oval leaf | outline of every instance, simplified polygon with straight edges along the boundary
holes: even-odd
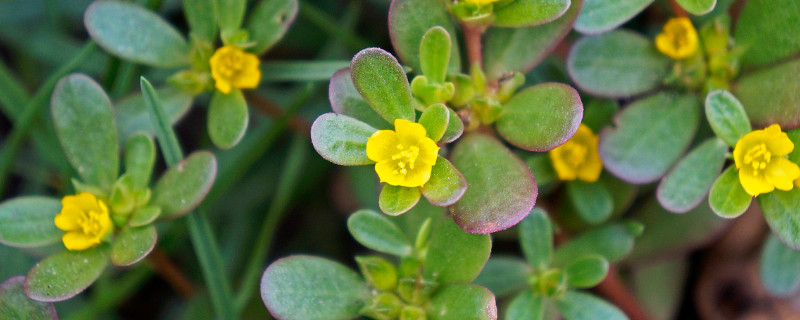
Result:
[[[800,3],[792,0],[762,0],[760,1],[747,1],[739,16],[734,35],[737,43],[747,47],[742,58],[742,64],[747,66],[764,65],[794,55],[800,51],[800,39],[794,35],[800,34]]]
[[[145,103],[144,99],[140,92],[119,101],[114,105],[114,110],[116,123],[119,129],[119,136],[123,142],[130,136],[139,131],[144,131],[151,134],[155,134]],[[163,109],[173,125],[187,113],[192,103],[192,96],[178,89],[170,86],[156,90]]]
[[[255,45],[247,50],[253,52],[257,55],[260,55],[281,39],[295,19],[298,11],[298,0],[263,0],[258,3],[249,16],[246,25],[246,29],[249,33],[250,39]]]
[[[217,19],[223,38],[239,30],[243,20],[247,3],[247,0],[213,0]]]
[[[487,320],[492,320],[497,319],[497,308],[494,294],[485,288],[472,284],[451,284],[438,290],[431,296],[429,304],[426,306],[428,318],[432,320],[464,319]]]
[[[218,147],[222,149],[229,149],[236,145],[243,137],[248,125],[248,107],[242,92],[237,89],[228,94],[217,91],[216,90],[210,102],[208,117],[208,132],[212,142]]]
[[[192,210],[200,204],[212,186],[217,172],[217,162],[215,157],[212,153],[204,151],[196,151],[179,163],[169,168],[162,176],[153,188],[153,199],[150,204],[162,208],[160,219],[169,219],[181,216]]]
[[[705,112],[709,123],[716,136],[721,139],[730,146],[735,146],[739,139],[748,133],[752,130],[748,117],[743,106],[735,96],[726,90],[718,90],[708,94],[705,101]]]
[[[584,6],[575,24],[575,29],[580,32],[586,34],[599,34],[613,29],[628,21],[651,4],[655,0],[618,0],[614,1],[598,0],[585,0]]]
[[[377,130],[363,122],[347,116],[331,113],[327,113],[318,117],[311,126],[311,138],[313,146],[320,155],[327,160],[340,165],[363,165],[375,163],[366,156],[366,146],[368,138]]]
[[[509,320],[521,319],[534,320],[539,320],[543,319],[544,313],[544,298],[538,295],[534,295],[531,290],[525,290],[525,291],[516,296],[509,304],[506,311],[506,315],[504,319]]]
[[[0,284],[0,320],[57,320],[58,317],[53,303],[48,303],[36,301],[29,298],[24,291],[25,276],[17,276],[11,278]]]
[[[532,271],[529,265],[523,260],[516,257],[494,256],[486,263],[479,276],[474,281],[474,283],[485,287],[500,297],[525,289],[529,286],[527,280]]]
[[[39,262],[29,271],[24,285],[26,294],[34,300],[45,302],[53,302],[66,300],[82,292],[100,276],[108,263],[108,247],[105,243],[99,246],[81,251],[64,251],[50,256]]]
[[[428,79],[434,83],[441,83],[445,81],[450,56],[451,46],[452,48],[450,34],[441,26],[435,26],[428,30],[422,37],[420,45],[420,55],[421,71]]]
[[[339,70],[332,75],[329,86],[329,98],[332,109],[335,113],[345,115],[357,119],[377,129],[393,129],[393,125],[388,122],[384,119],[374,110],[370,106],[361,96],[356,89],[352,81],[350,68],[348,67]]]
[[[466,180],[462,174],[447,160],[443,157],[439,156],[435,165],[433,166],[430,180],[420,188],[422,195],[432,204],[436,206],[449,206],[457,202],[463,195],[466,191],[468,187]]]
[[[406,75],[403,69],[397,61],[390,53],[378,48],[367,48],[356,54],[351,63],[351,74],[355,87],[369,105],[386,120],[393,124],[395,119],[405,119],[413,122],[415,118],[411,89]]]
[[[765,194],[760,195],[757,199],[766,220],[775,235],[786,245],[796,250],[800,250],[800,214],[797,213],[800,208],[800,188],[795,188],[790,191],[784,191],[778,190]]]
[[[461,119],[456,112],[449,108],[448,109],[450,114],[449,116],[448,125],[442,137],[439,142],[445,143],[449,143],[454,141],[459,138],[463,134],[464,130],[464,125]]]
[[[729,148],[721,139],[711,138],[697,147],[681,160],[660,183],[657,190],[657,197],[662,206],[672,212],[679,213],[685,213],[692,209],[702,202],[712,185],[719,175],[728,155]]]
[[[589,183],[578,180],[566,182],[566,192],[572,206],[584,221],[594,225],[603,223],[610,218],[614,208],[614,201],[611,193],[602,183]]]
[[[213,0],[182,0],[182,9],[192,36],[206,42],[213,43],[217,32],[217,23],[214,15],[215,13]]]
[[[534,86],[518,93],[503,105],[503,113],[497,121],[496,126],[498,133],[510,143],[525,150],[536,151],[548,151],[564,143],[574,135],[580,125],[583,113],[583,105],[577,91],[571,87],[560,83],[546,83]]]
[[[447,31],[451,38],[451,51],[448,69],[449,73],[458,73],[461,69],[461,63],[458,43],[455,35],[457,34],[448,9],[442,1],[416,0],[392,0],[390,7],[388,20],[390,37],[394,48],[402,61],[414,70],[421,70],[421,66],[419,53],[420,45],[423,35],[431,28],[435,26],[441,26]]]
[[[459,201],[449,208],[456,222],[465,231],[473,233],[491,233],[506,229],[516,224],[526,216],[532,209],[537,197],[537,186],[529,167],[525,163],[499,142],[493,138],[482,134],[474,133],[461,139],[452,152],[451,158],[454,165],[461,171],[468,183],[468,189]]]
[[[632,231],[632,226],[619,223],[613,223],[596,228],[584,233],[570,241],[557,248],[554,255],[553,266],[568,266],[574,262],[587,256],[596,254],[602,256],[610,262],[615,262],[623,258],[630,253],[633,248],[634,238],[638,235]]]
[[[760,266],[759,271],[761,282],[770,294],[781,297],[790,297],[800,286],[800,252],[793,250],[782,243],[774,236],[770,234],[762,250],[760,258]]]
[[[38,247],[58,242],[64,233],[55,226],[54,219],[61,209],[61,204],[59,200],[53,198],[32,196],[30,197],[19,197],[3,202],[0,206],[0,243],[15,247]]]
[[[166,68],[183,66],[189,64],[189,47],[187,42],[177,30],[157,15],[135,4],[118,1],[97,1],[87,8],[84,18],[84,23],[89,34],[101,47],[113,55],[123,59],[152,66]]]
[[[597,255],[590,255],[577,260],[569,265],[566,270],[568,285],[574,288],[588,288],[593,287],[600,283],[606,276],[609,270],[609,264],[607,260],[601,256]]]
[[[572,48],[567,60],[567,70],[571,78],[578,87],[594,95],[616,98],[637,95],[654,89],[659,86],[667,75],[671,61],[665,56],[657,52],[651,41],[635,33],[628,31],[619,30],[601,35],[581,38]]]
[[[463,231],[449,217],[441,217],[442,221],[436,226],[432,232],[427,254],[425,259],[424,274],[441,284],[459,282],[469,283],[477,277],[488,260],[491,250],[492,243],[489,235],[470,234]]]
[[[546,212],[538,208],[534,208],[528,216],[520,222],[519,231],[519,241],[524,255],[528,262],[537,270],[542,271],[547,269],[552,261],[553,247],[553,226]]]
[[[757,127],[765,127],[775,123],[779,123],[784,130],[800,126],[800,93],[797,89],[800,85],[800,77],[796,77],[800,72],[800,59],[779,65],[748,74],[740,78],[734,88],[735,94],[741,101],[753,125]]]
[[[583,4],[583,0],[573,0],[569,9],[563,16],[552,22],[543,25],[523,28],[489,28],[485,37],[485,45],[483,49],[483,65],[488,79],[498,79],[507,72],[519,72],[526,73],[541,62],[569,32],[573,25]]]
[[[125,146],[124,159],[126,174],[130,177],[134,187],[138,189],[148,188],[156,157],[155,143],[150,135],[143,132],[138,132],[131,136],[127,141]]]
[[[563,317],[567,320],[627,320],[628,318],[622,311],[612,304],[591,294],[577,291],[568,290],[561,299],[556,300],[556,306]]]
[[[118,233],[111,246],[110,259],[113,264],[119,266],[129,266],[139,261],[144,258],[154,249],[157,239],[157,233],[156,228],[152,225],[138,227],[128,227],[124,228]]]
[[[406,187],[384,184],[384,185],[379,196],[379,207],[381,211],[389,215],[396,216],[405,213],[417,204],[421,196],[420,191],[418,187]]]
[[[119,150],[117,133],[110,101],[103,89],[93,80],[86,75],[78,74],[72,74],[59,81],[52,95],[51,108],[55,128],[66,156],[84,182],[108,190],[118,177],[119,173]]]
[[[699,124],[700,110],[698,101],[693,96],[661,93],[633,102],[614,118],[616,128],[606,128],[600,133],[598,149],[606,169],[627,182],[638,184],[645,184],[658,180],[683,154],[691,142]]]
[[[712,11],[716,5],[717,0],[677,0],[677,2],[682,8],[691,13],[695,15],[703,15]]]
[[[361,277],[354,271],[336,262],[312,256],[296,255],[281,259],[271,264],[264,273],[261,282],[261,296],[270,313],[276,318],[289,320],[322,319],[347,319],[356,317],[370,294],[369,289]]]
[[[730,166],[714,181],[709,194],[709,203],[712,210],[719,216],[725,218],[734,218],[739,216],[745,212],[750,206],[753,197],[746,192],[739,181],[738,173],[734,166]]]
[[[550,22],[564,15],[567,10],[570,6],[570,0],[517,0],[511,2],[504,6],[494,7],[494,16],[493,25],[501,27],[522,27],[540,25]]]
[[[427,136],[435,141],[439,141],[443,136],[448,126],[450,118],[450,111],[444,104],[436,103],[427,108],[420,117],[419,122],[426,130]]]
[[[412,250],[411,244],[403,232],[396,225],[383,215],[371,210],[359,210],[351,215],[347,221],[347,226],[350,233],[358,242],[368,248],[384,253],[400,256],[408,256]]]

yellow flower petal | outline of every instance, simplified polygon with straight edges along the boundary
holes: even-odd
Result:
[[[597,181],[602,170],[602,162],[597,151],[598,139],[588,126],[581,124],[573,137],[565,143],[549,152],[550,158],[557,175],[562,180],[571,180],[580,179],[589,182]]]
[[[233,88],[244,89],[257,87],[260,81],[261,73],[259,67],[259,61],[258,57],[250,53],[245,52],[241,48],[234,46],[225,46],[218,49],[210,59],[209,62],[212,76],[215,81],[215,87],[221,92],[228,94]]]
[[[62,207],[61,211],[54,219],[54,223],[58,228],[67,232],[62,238],[65,247],[70,250],[83,250],[100,243],[107,235],[113,231],[113,226],[107,206],[93,194],[84,192],[80,194],[72,196],[65,196],[62,200]]]
[[[62,208],[60,213],[55,217],[54,221],[56,226],[60,229],[64,231],[70,231],[75,230],[80,228],[79,220],[83,218],[83,211],[71,203],[67,203],[66,205],[62,204]]]
[[[656,46],[660,52],[674,59],[683,59],[691,56],[698,50],[699,42],[697,32],[689,19],[685,17],[671,18],[663,27],[663,32],[655,37]]]
[[[773,156],[781,156],[788,155],[794,149],[794,145],[786,133],[782,132],[778,124],[773,124],[763,130],[767,145],[768,149],[769,149]]]
[[[433,140],[426,136],[425,128],[420,124],[398,118],[395,122],[395,130],[381,130],[375,133],[368,139],[366,152],[369,159],[376,161],[375,169],[381,181],[391,185],[409,187],[418,187],[423,185],[430,179],[432,167],[436,163],[439,148]]]
[[[774,186],[768,182],[764,174],[758,175],[754,175],[751,169],[747,168],[743,168],[743,169],[739,171],[739,178],[743,188],[744,188],[747,193],[753,196],[757,196],[761,194],[770,192],[774,190]]]
[[[399,142],[399,139],[396,132],[391,130],[379,130],[374,133],[368,140],[366,148],[366,153],[369,159],[373,161],[378,162],[388,159],[397,151],[397,146]]]
[[[426,136],[426,132],[425,128],[421,124],[402,119],[396,119],[394,123],[395,129],[402,144],[403,143],[411,144],[415,143]]]
[[[101,239],[97,237],[91,236],[78,231],[73,231],[65,234],[62,238],[63,243],[68,250],[84,250],[92,247],[100,243]]]
[[[793,189],[793,181],[800,178],[800,167],[787,159],[778,157],[773,159],[765,171],[767,181],[775,186],[775,188],[786,191]]]

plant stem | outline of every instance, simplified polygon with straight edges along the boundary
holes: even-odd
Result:
[[[2,149],[0,149],[0,198],[8,185],[7,181],[11,165],[24,140],[31,128],[34,121],[41,111],[47,106],[55,86],[62,77],[80,65],[85,59],[89,57],[97,46],[91,41],[86,44],[83,47],[75,57],[60,67],[48,77],[44,83],[37,91],[33,97],[25,106],[18,118]]]
[[[266,115],[273,119],[281,119],[287,112],[273,102],[259,95],[251,93],[245,93],[246,99],[252,103],[249,103]],[[288,119],[288,128],[296,134],[308,137],[310,134],[311,123],[302,118],[292,114]]]
[[[598,293],[620,308],[624,313],[628,315],[631,320],[648,320],[652,319],[648,312],[643,309],[636,298],[620,280],[617,273],[616,266],[612,265],[606,277],[595,289]]]
[[[157,246],[147,258],[148,263],[156,272],[162,278],[178,293],[184,298],[187,299],[193,297],[196,292],[193,284],[180,269],[176,267],[166,254]]]
[[[485,29],[480,27],[477,27],[466,24],[462,24],[466,45],[467,52],[470,65],[474,65],[476,64],[480,67],[482,67],[482,49],[481,36]]]
[[[206,281],[217,318],[222,320],[235,319],[232,291],[226,275],[225,265],[204,211],[198,210],[188,214],[186,219],[189,230],[190,237],[200,263],[203,274]],[[183,153],[174,132],[151,84],[142,77],[141,82],[142,89],[146,104],[150,112],[151,117],[161,149],[168,166],[173,166],[183,159]]]
[[[283,169],[283,174],[279,182],[275,197],[273,198],[259,233],[255,241],[255,247],[251,252],[251,256],[240,285],[239,292],[235,300],[237,313],[240,313],[251,299],[256,291],[259,276],[263,271],[275,230],[285,213],[300,174],[306,154],[307,140],[299,136],[294,136]]]
[[[676,0],[669,0],[670,5],[676,17],[688,17],[688,14],[685,9],[684,9],[678,4]]]

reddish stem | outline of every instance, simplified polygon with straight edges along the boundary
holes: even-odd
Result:
[[[670,0],[669,2],[671,7],[674,12],[676,17],[688,17],[688,13],[675,1],[677,0]]]
[[[245,96],[248,102],[263,113],[274,119],[280,118],[284,113],[283,109],[273,102],[257,94],[250,92],[245,92]],[[288,127],[291,131],[302,136],[308,137],[310,134],[311,124],[304,119],[294,115],[289,118]]]
[[[191,298],[196,292],[193,284],[186,276],[170,259],[160,248],[156,247],[147,258],[149,264],[155,271],[162,278],[177,292],[186,299]]]
[[[636,298],[620,280],[617,273],[616,267],[612,265],[609,269],[607,276],[595,289],[595,291],[620,308],[624,313],[628,315],[631,320],[650,320],[652,318],[640,305]]]
[[[462,28],[464,32],[464,35],[466,43],[467,52],[470,64],[471,65],[477,64],[479,67],[482,66],[482,49],[481,38],[484,28],[479,27],[471,26],[467,24],[462,24]]]

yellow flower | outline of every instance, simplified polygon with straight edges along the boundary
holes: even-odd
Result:
[[[394,123],[395,130],[380,130],[374,133],[367,141],[366,152],[369,159],[376,162],[375,169],[381,181],[395,186],[416,187],[424,185],[430,179],[432,167],[437,161],[439,147],[431,138],[427,137],[425,128],[420,124],[397,118]]]
[[[256,88],[260,80],[261,74],[259,67],[259,60],[257,56],[246,52],[235,46],[224,46],[216,50],[210,60],[211,72],[214,79],[216,88],[220,91],[226,94],[230,93],[233,88]]]
[[[663,27],[663,32],[658,35],[655,40],[658,50],[664,54],[674,59],[680,59],[692,56],[698,49],[698,35],[689,18],[685,17],[671,18]]]
[[[735,146],[733,154],[736,167],[739,171],[739,179],[746,192],[753,196],[770,192],[777,188],[781,190],[791,190],[793,186],[793,181],[800,178],[800,167],[784,157],[793,150],[794,145],[786,133],[782,132],[778,124],[774,124],[763,130],[755,130],[742,137]]]
[[[54,219],[55,225],[60,229],[66,232],[61,239],[68,250],[85,250],[98,244],[111,232],[113,228],[109,213],[108,206],[92,194],[87,192],[83,192],[76,195],[65,196],[61,201],[62,205],[61,211]]]
[[[565,143],[549,152],[549,156],[558,176],[562,180],[573,180],[578,179],[589,182],[597,181],[602,170],[602,162],[598,153],[598,137],[594,134],[590,128],[582,123],[573,137]]]
[[[498,1],[500,0],[463,0],[467,3],[474,4],[472,5],[482,6],[493,3]]]

